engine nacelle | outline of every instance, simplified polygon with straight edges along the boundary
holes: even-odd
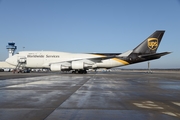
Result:
[[[72,69],[84,69],[84,63],[81,61],[73,61],[72,64],[71,68],[72,66]]]
[[[50,68],[52,72],[53,71],[61,71],[69,69],[69,67],[68,66],[64,66],[61,64],[51,64]]]

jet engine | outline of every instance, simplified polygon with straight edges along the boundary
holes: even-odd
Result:
[[[90,63],[86,63],[82,61],[73,61],[70,63],[59,63],[51,64],[50,67],[51,71],[62,71],[77,70],[82,70],[90,68],[93,68],[95,64]]]
[[[71,68],[72,66],[72,69],[84,69],[84,62],[80,61],[73,61],[72,64]]]
[[[65,66],[61,64],[51,64],[50,67],[51,71],[59,71],[68,70],[70,68],[67,66]]]

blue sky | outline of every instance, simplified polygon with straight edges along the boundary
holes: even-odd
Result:
[[[158,60],[152,61],[151,64],[152,68],[180,68],[180,26],[180,1],[176,0],[104,0],[0,0],[0,60],[4,60],[8,57],[8,53],[6,49],[6,46],[9,41],[14,41],[18,47],[17,51],[22,51],[24,46],[24,50],[43,50],[85,53],[92,52],[124,52],[134,48],[156,30],[166,30],[164,37],[158,50],[158,52],[170,51],[174,52],[169,55],[165,56]],[[146,68],[148,63],[140,63],[140,64],[128,66],[127,68]]]

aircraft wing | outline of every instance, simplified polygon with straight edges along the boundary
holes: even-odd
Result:
[[[115,56],[122,54],[123,53],[87,53],[89,54],[100,55],[108,57]]]
[[[115,58],[115,56],[113,55],[111,56],[102,57],[94,58],[87,59],[94,62],[102,62],[102,60],[111,59],[111,58]]]
[[[74,59],[67,61],[55,62],[49,63],[49,65],[54,64],[59,64],[68,65],[72,62],[75,61],[79,61],[84,62],[88,64],[93,64],[98,62],[99,63],[103,61],[101,60],[104,60],[114,58],[114,54],[113,56],[104,56],[100,57],[90,58],[80,59],[82,58],[78,59]]]

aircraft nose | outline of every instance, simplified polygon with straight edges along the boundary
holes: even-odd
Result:
[[[5,60],[5,61],[10,64],[13,65],[17,64],[16,63],[15,59],[12,57],[10,57]]]

